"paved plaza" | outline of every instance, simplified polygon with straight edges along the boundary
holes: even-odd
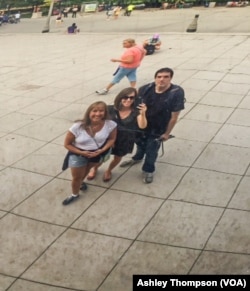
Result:
[[[77,35],[68,35],[63,32],[73,19],[68,19],[60,26],[56,26],[53,17],[51,21],[51,33],[41,34],[46,19],[23,19],[21,23],[0,27],[1,52],[0,57],[0,184],[0,291],[61,291],[66,290],[89,291],[132,291],[132,274],[250,274],[250,86],[250,33],[249,29],[250,7],[231,9],[183,9],[172,11],[135,11],[130,18],[122,17],[116,21],[105,21],[105,13],[79,16],[76,21],[82,32]],[[107,183],[102,182],[102,174],[107,165],[102,166],[96,179],[88,183],[88,191],[82,193],[78,201],[66,207],[61,202],[71,191],[71,176],[69,171],[62,172],[61,167],[66,150],[63,146],[65,134],[75,119],[81,118],[89,104],[98,100],[103,100],[110,104],[121,89],[129,85],[125,78],[106,96],[97,96],[95,90],[104,87],[111,79],[117,65],[109,61],[113,57],[119,57],[122,52],[122,40],[129,37],[135,38],[139,44],[153,32],[161,33],[162,49],[151,56],[146,56],[138,72],[138,86],[152,81],[156,69],[168,66],[176,71],[172,82],[182,86],[185,90],[187,100],[178,123],[172,133],[176,136],[164,144],[164,155],[158,158],[154,181],[151,185],[142,183],[141,163],[129,168],[117,167],[113,173],[113,179]],[[200,15],[197,33],[185,33],[186,29],[196,13]],[[207,29],[205,19],[209,19]]]

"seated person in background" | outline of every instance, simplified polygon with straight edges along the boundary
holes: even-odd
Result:
[[[67,29],[69,34],[77,34],[75,33],[80,32],[79,28],[78,30],[76,25],[74,22],[72,25],[67,28],[69,29]]]
[[[62,16],[60,13],[56,18],[56,23],[62,23],[63,22],[62,17]]]
[[[152,38],[148,39],[143,42],[143,47],[145,48],[149,45],[153,45],[155,48],[155,50],[159,50],[161,45],[161,41],[159,37],[159,34],[155,33],[157,34],[154,34]]]

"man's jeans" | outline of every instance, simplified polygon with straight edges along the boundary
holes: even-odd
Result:
[[[153,137],[145,136],[147,137],[142,137],[136,142],[137,146],[137,149],[136,154],[131,158],[134,160],[142,160],[145,154],[145,160],[142,169],[144,172],[153,173],[155,170],[155,164],[158,154],[159,149],[161,144],[161,142]]]

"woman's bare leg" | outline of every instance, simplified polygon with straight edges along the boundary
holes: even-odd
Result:
[[[113,159],[109,165],[108,169],[104,172],[103,179],[105,181],[109,181],[111,179],[112,175],[112,171],[120,162],[122,158],[123,157],[117,156],[115,155]]]
[[[72,190],[72,194],[76,195],[80,195],[79,194],[80,187],[84,176],[85,178],[87,171],[87,165],[83,167],[73,168],[71,168],[72,180],[71,184]]]
[[[87,176],[87,180],[91,180],[95,178],[97,172],[99,167],[100,167],[102,163],[94,163],[94,165],[95,166],[89,167],[88,175]],[[92,165],[93,163],[89,164]]]

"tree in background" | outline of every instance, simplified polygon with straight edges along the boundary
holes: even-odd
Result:
[[[44,4],[44,0],[1,0],[0,3],[0,8],[2,9],[6,9],[8,10],[12,8],[27,7],[32,7]]]

